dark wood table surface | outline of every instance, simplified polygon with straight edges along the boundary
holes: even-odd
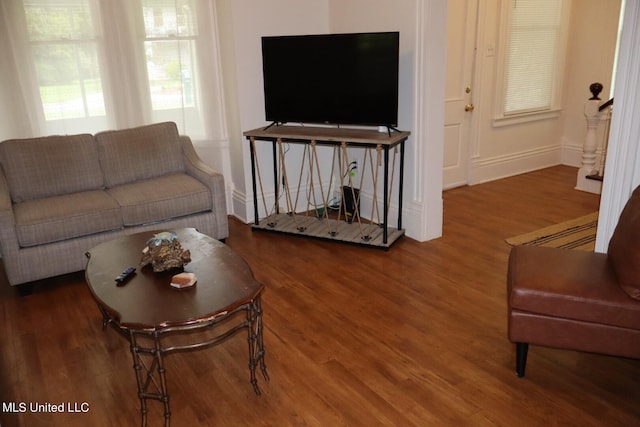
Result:
[[[145,329],[159,329],[164,327],[185,325],[218,316],[225,312],[230,312],[260,294],[265,287],[254,279],[252,271],[243,259],[224,244],[193,229],[175,229],[183,248],[190,250],[192,261],[184,267],[184,271],[194,273],[198,280],[194,287],[183,289],[177,289],[170,286],[171,277],[178,271],[154,273],[150,265],[142,268],[138,265],[147,240],[160,230],[141,233],[123,237],[98,245],[87,254],[89,260],[85,274],[92,293],[98,303],[122,328]],[[114,280],[126,267],[136,267],[136,274],[128,280],[124,286],[117,286]]]

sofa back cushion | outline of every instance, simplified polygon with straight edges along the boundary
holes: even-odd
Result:
[[[12,201],[16,203],[47,197],[63,195],[83,191],[99,189],[104,187],[104,181],[98,158],[97,150],[92,135],[86,134],[79,135],[53,136],[34,138],[8,140],[0,143],[0,161],[6,177]]]
[[[640,186],[635,189],[623,210],[608,246],[608,257],[615,272],[620,285],[632,298],[640,299]]]
[[[165,122],[130,129],[100,132],[95,135],[101,165],[104,173],[105,183],[108,188],[173,173],[184,172],[185,168],[182,154],[182,150],[176,125],[172,122]]]

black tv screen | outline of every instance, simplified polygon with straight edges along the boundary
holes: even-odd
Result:
[[[294,122],[386,126],[397,126],[398,100],[399,32],[382,32],[378,33],[335,34],[262,37],[262,46],[265,105],[266,121],[279,123]]]

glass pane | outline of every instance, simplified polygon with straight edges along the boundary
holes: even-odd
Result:
[[[147,54],[147,66],[153,110],[191,107],[195,105],[195,92],[194,88],[196,63],[195,56],[195,42],[191,40],[169,40],[167,41],[151,41],[145,42],[145,50]]]
[[[101,116],[105,115],[105,110],[96,44],[94,38],[94,28],[89,0],[25,0],[24,5],[30,39],[32,43],[32,51],[46,120],[68,119]]]
[[[147,38],[193,36],[197,34],[196,22],[193,1],[191,0],[142,0],[145,31]]]
[[[99,70],[98,61],[94,45],[90,43],[77,44],[70,43],[68,44],[43,44],[34,46],[33,50],[42,101],[46,120],[51,120],[88,117],[105,115],[103,93]]]
[[[89,39],[93,38],[94,34],[90,8],[87,0],[68,0],[63,2],[59,1],[25,0],[24,6],[30,40],[35,41],[58,40],[76,40]]]

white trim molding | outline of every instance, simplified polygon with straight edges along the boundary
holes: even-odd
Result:
[[[547,146],[496,157],[472,160],[472,165],[469,180],[469,185],[474,185],[541,169],[557,165],[561,163],[562,150],[560,145],[551,145]]]
[[[625,7],[615,86],[615,110],[612,118],[602,194],[595,250],[602,253],[607,251],[609,241],[617,224],[618,219],[634,188],[640,184],[640,123],[637,119],[640,113],[640,64],[640,0],[627,0]]]
[[[412,140],[415,145],[414,174],[415,189],[411,199],[405,205],[405,213],[409,213],[406,230],[408,236],[419,241],[431,240],[442,236],[443,214],[442,186],[443,180],[444,120],[444,107],[446,72],[446,44],[447,0],[416,0],[416,28],[414,82],[415,97]],[[416,214],[421,211],[418,225],[412,222],[418,219]]]

